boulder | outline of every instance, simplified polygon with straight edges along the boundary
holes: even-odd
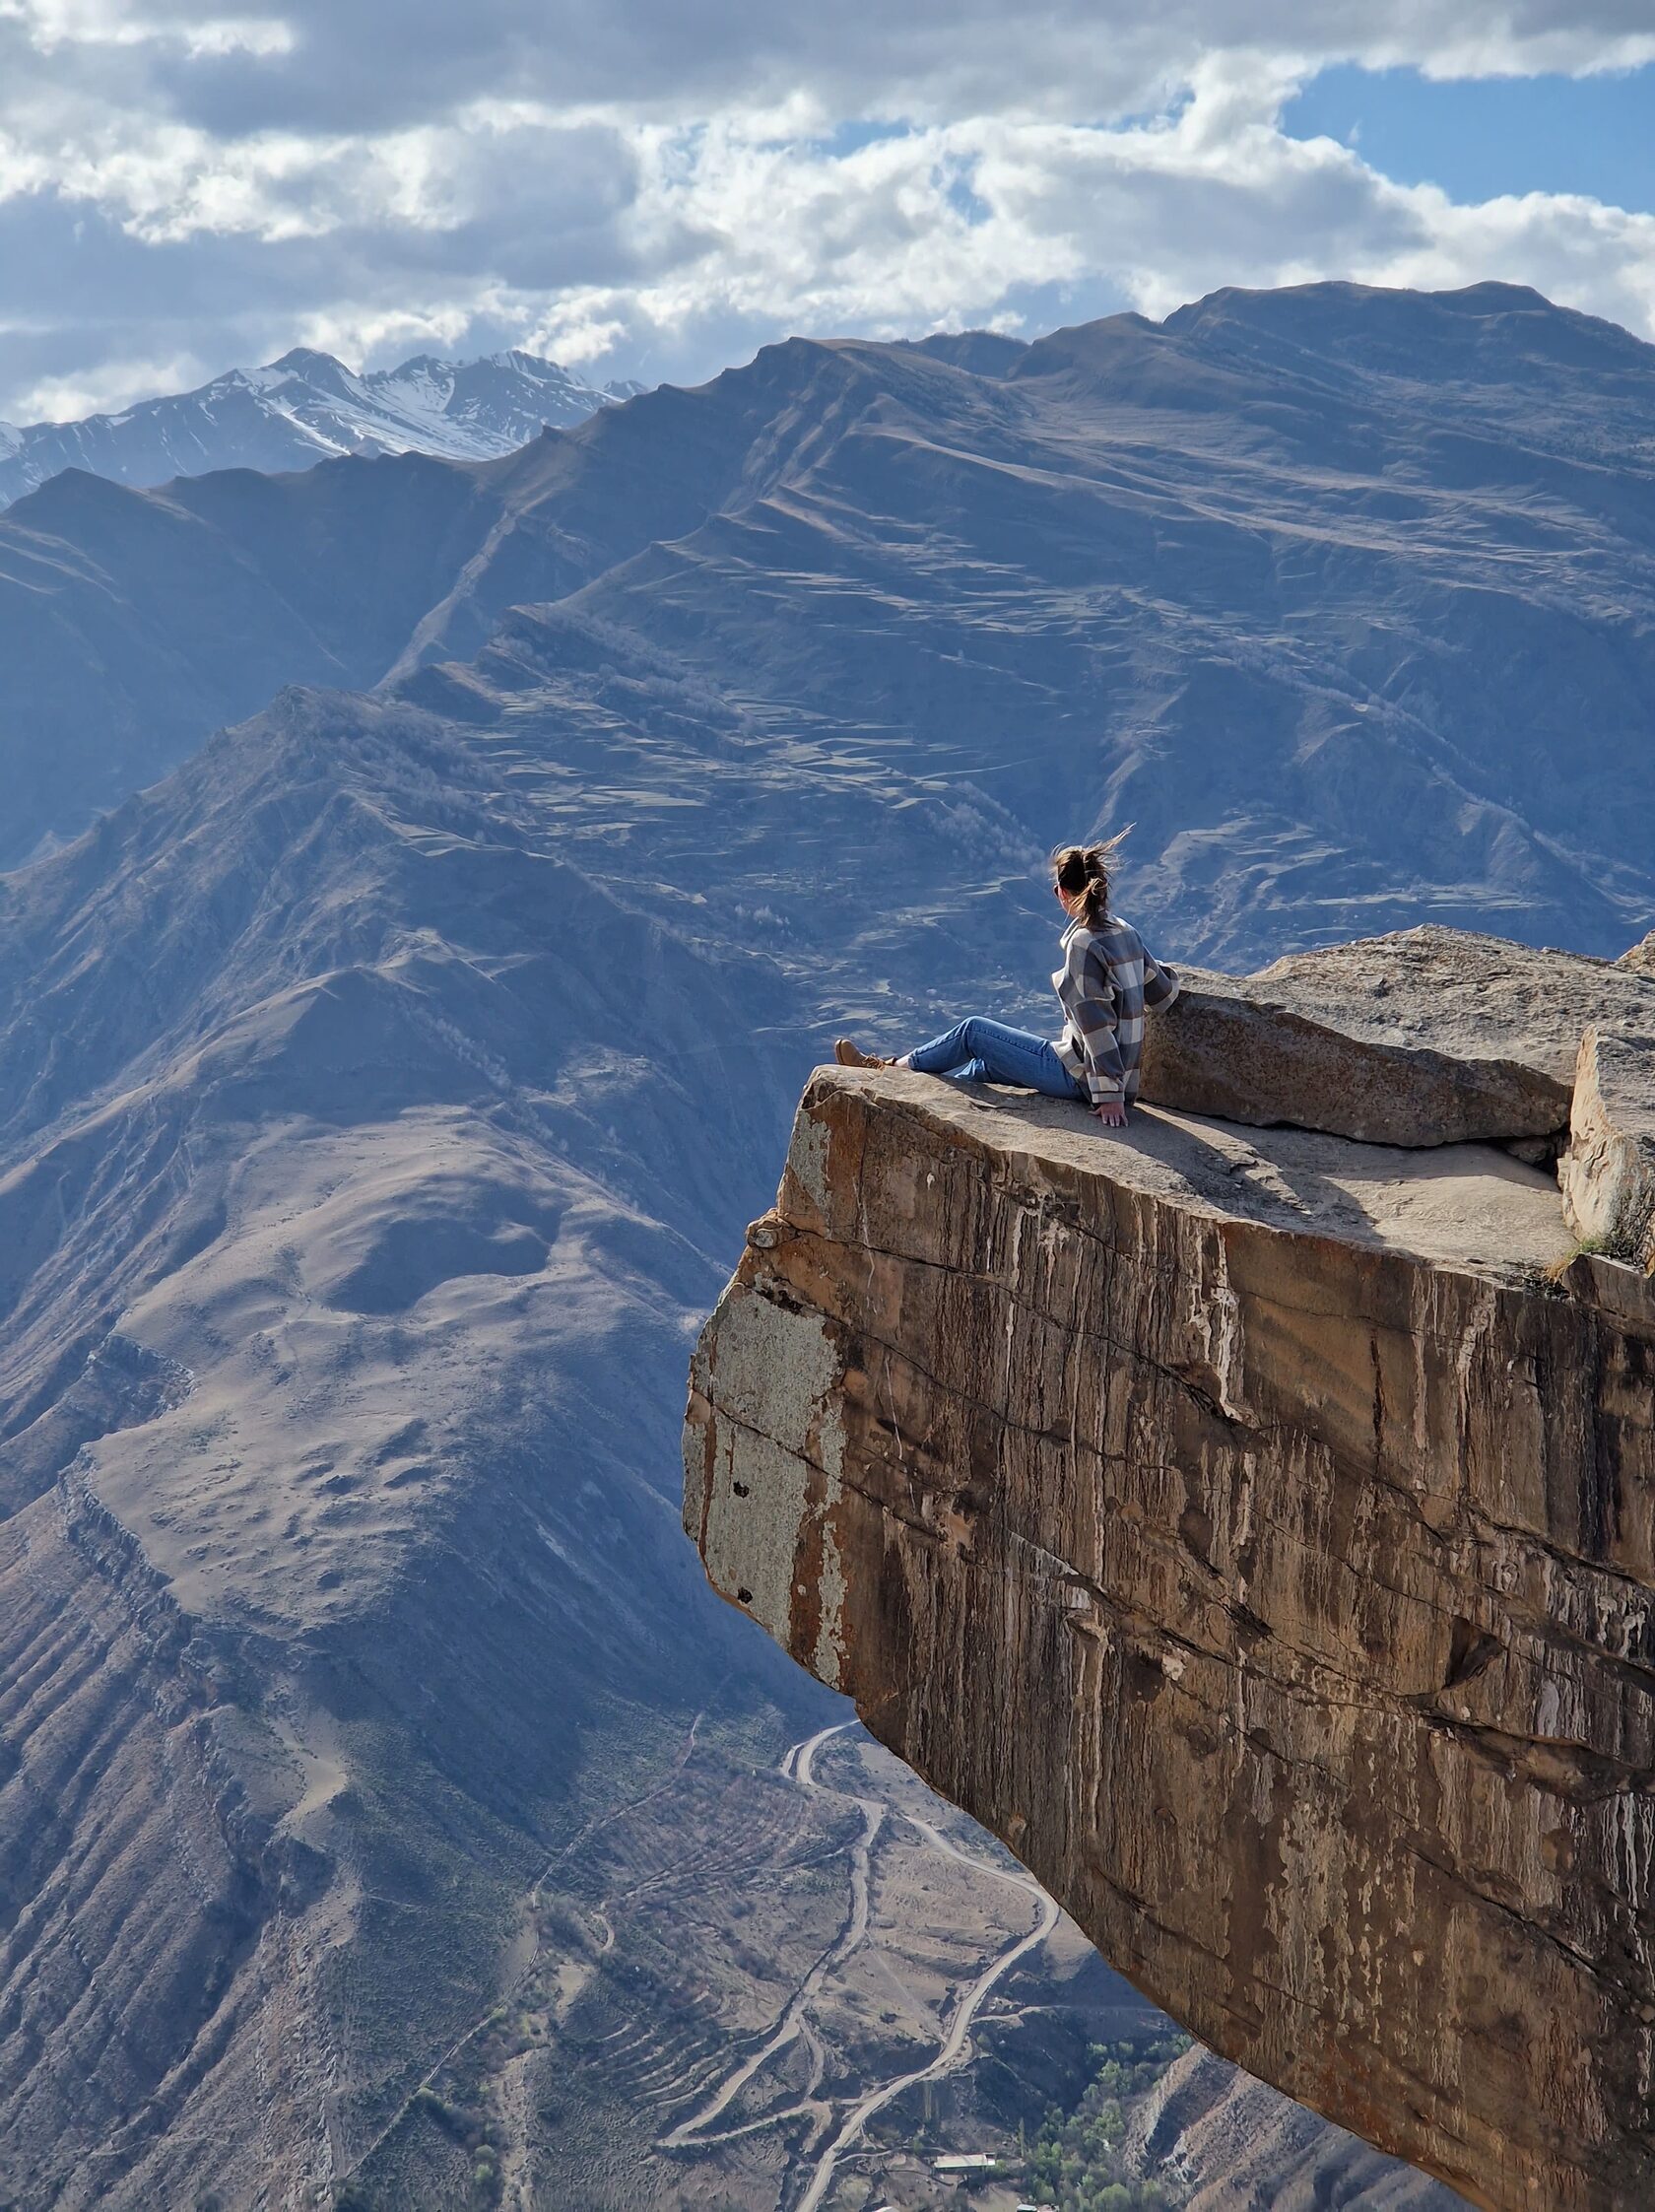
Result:
[[[1504,1056],[1466,1060],[1426,1045],[1305,1015],[1261,981],[1195,972],[1182,975],[1178,1001],[1149,1024],[1144,1051],[1141,1096],[1146,1102],[1257,1126],[1293,1125],[1383,1145],[1419,1147],[1474,1141],[1545,1140],[1565,1126],[1569,1113],[1570,1087],[1544,1070]]]
[[[1566,1127],[1579,1039],[1589,1021],[1604,1034],[1655,1034],[1655,973],[1578,956],[1431,925],[1288,957],[1246,978],[1182,969],[1180,1000],[1149,1024],[1142,1070],[1144,1101],[1258,1126],[1297,1125],[1369,1142],[1415,1147],[1475,1141],[1521,1142],[1554,1138]]]
[[[1594,1026],[1581,1041],[1573,1094],[1568,1144],[1559,1163],[1558,1175],[1569,1225],[1590,1250],[1655,1273],[1655,1039],[1631,1039],[1599,1032]]]
[[[1622,954],[1615,965],[1619,968],[1631,971],[1655,978],[1655,930],[1652,930],[1635,945]]]

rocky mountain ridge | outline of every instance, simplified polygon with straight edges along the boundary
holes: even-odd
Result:
[[[532,440],[547,427],[565,428],[642,388],[632,383],[594,386],[554,363],[515,349],[465,363],[421,354],[390,369],[354,371],[329,354],[301,346],[256,370],[232,369],[190,392],[148,398],[118,413],[16,427],[0,423],[0,508],[70,467],[139,488],[230,468],[298,470],[335,455],[421,452],[469,461],[496,457]]]
[[[1423,296],[1332,285],[1267,295],[1221,293],[1158,326],[1127,315],[1021,345],[945,339],[915,347],[790,341],[693,392],[663,387],[495,463],[341,458],[294,479],[223,475],[145,494],[67,473],[0,516],[0,631],[12,675],[0,764],[13,802],[0,829],[0,860],[66,835],[291,682],[394,687],[481,650],[518,604],[557,604],[628,652],[665,654],[705,687],[906,773],[1004,798],[1042,848],[1061,824],[1136,820],[1136,918],[1190,957],[1224,969],[1424,918],[1614,954],[1655,917],[1646,779],[1655,608],[1648,485],[1655,458],[1655,349],[1510,286]]]
[[[1655,2185],[1644,2092],[1655,2013],[1650,1776],[1655,1750],[1655,1282],[1644,1265],[1655,1151],[1635,1126],[1605,1146],[1601,1039],[1614,1036],[1623,1096],[1655,1070],[1655,987],[1637,954],[1616,968],[1425,930],[1302,957],[1229,988],[1214,978],[1165,1015],[1144,1078],[1152,1104],[1117,1141],[1065,1106],[899,1072],[817,1074],[804,1094],[775,1207],[761,1219],[695,1356],[686,1439],[685,1521],[715,1587],[857,1708],[871,1731],[1009,1843],[1125,1975],[1218,2051],[1493,2211],[1620,2212]],[[1471,1030],[1464,1087],[1487,1106],[1485,1046],[1512,1069],[1578,1065],[1561,1173],[1511,1156],[1535,1137],[1532,1097],[1473,1140],[1421,1119]],[[1261,1098],[1243,1124],[1212,1117],[1212,1049],[1232,1092],[1246,1090],[1247,1039],[1285,1017],[1330,1054],[1295,1100]],[[1416,1083],[1412,1134],[1367,1126],[1373,1051],[1389,1054],[1390,1106]],[[1347,1005],[1359,1032],[1383,979],[1392,1044],[1312,1023],[1290,1002]],[[1590,1234],[1597,1176],[1634,1213],[1615,1258]]]

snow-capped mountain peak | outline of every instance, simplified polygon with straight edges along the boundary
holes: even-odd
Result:
[[[324,352],[298,346],[263,368],[231,370],[193,391],[144,401],[117,414],[95,415],[78,422],[0,428],[0,506],[67,467],[77,467],[138,487],[232,466],[273,471],[302,468],[335,454],[422,451],[456,459],[490,458],[526,443],[547,428],[567,428],[599,409],[636,395],[637,385],[593,386],[553,362],[515,349],[464,363],[419,354],[391,369],[358,372]]]

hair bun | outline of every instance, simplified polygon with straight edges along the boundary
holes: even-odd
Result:
[[[1051,857],[1057,886],[1071,899],[1086,894],[1081,917],[1090,926],[1098,926],[1106,914],[1114,863],[1131,825],[1109,837],[1087,845],[1069,845],[1056,848]]]

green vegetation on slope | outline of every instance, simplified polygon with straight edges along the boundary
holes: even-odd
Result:
[[[1119,2154],[1132,2104],[1147,2093],[1188,2045],[1188,2039],[1175,2034],[1153,2042],[1121,2041],[1093,2046],[1095,2072],[1080,2101],[1067,2114],[1055,2107],[1049,2111],[1032,2148],[1029,2169],[1031,2200],[1059,2212],[1169,2212],[1179,2200],[1166,2183],[1137,2178],[1127,2171]]]

